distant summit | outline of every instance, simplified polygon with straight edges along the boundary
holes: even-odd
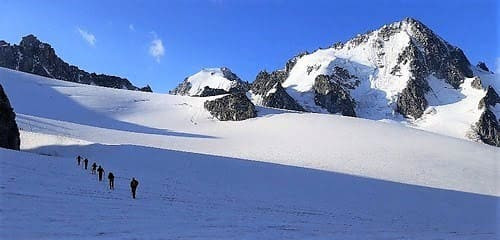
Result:
[[[186,78],[174,89],[168,93],[176,95],[197,96],[204,97],[225,94],[232,92],[246,92],[249,88],[249,84],[243,81],[227,67],[222,67],[220,68],[205,68],[193,75]]]
[[[122,89],[135,90],[151,92],[151,88],[149,86],[142,88],[137,87],[131,84],[129,80],[115,76],[93,73],[89,73],[65,62],[56,55],[55,51],[49,44],[39,41],[36,36],[30,34],[22,38],[19,45],[12,45],[3,40],[0,40],[0,67],[2,67],[47,77],[66,81],[99,86]]]

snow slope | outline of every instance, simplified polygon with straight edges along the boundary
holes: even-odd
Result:
[[[228,92],[231,88],[235,87],[238,83],[237,81],[228,79],[225,77],[223,72],[221,68],[205,68],[199,72],[187,78],[186,82],[190,83],[191,87],[186,95],[191,96],[199,95],[205,87],[209,87],[215,89],[222,89]]]
[[[202,106],[206,99],[111,89],[54,80],[0,68],[0,80],[17,114],[17,121],[20,127],[23,153],[0,149],[1,176],[0,195],[1,208],[0,238],[47,239],[83,239],[97,237],[108,239],[236,239],[357,239],[361,238],[400,239],[493,239],[498,236],[497,221],[497,206],[500,194],[498,179],[500,150],[494,147],[386,123],[326,114],[297,113],[259,107],[259,118],[238,122],[220,122],[212,119]],[[97,183],[92,175],[76,167],[74,157],[79,154],[98,162],[117,176],[117,190],[109,193],[104,183]],[[132,201],[129,196],[127,184],[132,175],[140,180],[139,199]]]

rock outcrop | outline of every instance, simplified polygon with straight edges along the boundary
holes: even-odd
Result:
[[[5,148],[16,150],[20,150],[20,136],[18,127],[15,120],[15,114],[12,107],[11,108],[10,102],[1,84],[0,87],[0,147]]]
[[[484,71],[489,72],[490,72],[490,71],[486,64],[485,63],[480,61],[476,66],[478,68]]]
[[[203,106],[216,118],[221,121],[239,121],[248,119],[256,117],[257,113],[253,104],[246,96],[244,93],[232,93],[225,96],[212,100],[206,101]]]
[[[481,81],[480,77],[477,76],[476,75],[471,83],[471,86],[476,89],[483,89],[482,81]]]
[[[328,112],[333,114],[340,113],[345,116],[356,117],[355,108],[355,101],[351,97],[348,91],[342,87],[340,83],[336,81],[329,75],[318,75],[315,80],[313,87],[315,94],[314,100],[317,105],[325,108]]]
[[[278,70],[273,72],[270,74],[265,71],[261,71],[257,76],[254,82],[252,83],[251,88],[252,93],[261,96],[262,100],[261,104],[264,106],[276,108],[292,110],[301,111],[305,111],[284,89],[281,84],[286,78],[287,72],[282,70]]]
[[[483,97],[480,101],[478,105],[478,109],[493,107],[497,104],[500,104],[500,97],[492,86],[489,86],[486,93],[485,97]]]
[[[397,111],[407,117],[411,117],[415,119],[420,118],[428,105],[425,95],[430,89],[426,79],[431,74],[437,78],[442,79],[456,89],[458,89],[466,77],[472,77],[473,75],[469,62],[462,51],[458,48],[451,45],[440,38],[427,27],[420,22],[411,18],[406,18],[402,23],[407,23],[411,32],[412,40],[406,48],[400,53],[396,64],[392,69],[391,74],[396,75],[401,68],[401,65],[409,64],[409,67],[411,75],[406,88],[401,93],[397,101]],[[398,25],[392,25],[394,29],[382,31],[389,35],[398,31]]]
[[[34,35],[28,35],[23,38],[19,45],[11,45],[4,41],[0,41],[0,66],[11,69],[65,81],[122,89],[148,91],[149,93],[152,89],[148,86],[141,89],[131,84],[129,80],[115,76],[93,73],[89,73],[65,62],[56,55],[55,51],[49,44],[40,42]]]
[[[487,144],[495,146],[500,147],[500,133],[498,120],[494,113],[490,109],[486,109],[481,115],[479,121],[476,123],[477,133],[479,136],[481,141]]]
[[[493,111],[496,104],[500,104],[500,98],[499,96],[493,87],[489,86],[486,95],[480,101],[478,108],[484,110],[476,124],[476,130],[480,140],[487,144],[495,146],[500,147],[500,135],[498,118]]]
[[[212,88],[208,87],[210,86],[205,86],[202,91],[199,95],[194,95],[196,96],[203,97],[214,96],[221,95],[229,93],[228,91],[222,89]]]

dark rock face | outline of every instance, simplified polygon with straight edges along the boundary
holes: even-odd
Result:
[[[424,94],[430,90],[430,88],[425,78],[431,74],[438,78],[442,79],[456,89],[458,89],[466,77],[472,77],[473,75],[469,62],[462,51],[458,48],[451,45],[440,38],[421,22],[411,18],[407,18],[401,22],[382,28],[379,34],[383,36],[384,40],[399,31],[403,24],[407,24],[412,36],[412,40],[408,46],[398,55],[397,64],[391,69],[391,74],[396,75],[400,74],[401,65],[409,64],[411,76],[407,86],[401,93],[397,102],[397,111],[407,117],[420,118],[428,104]]]
[[[11,106],[6,94],[3,89],[2,85],[0,85],[0,147],[5,148],[16,150],[20,150],[20,136],[19,132],[18,127],[15,120],[15,114]]]
[[[500,147],[500,135],[498,119],[495,115],[491,109],[497,104],[500,104],[500,98],[499,96],[493,87],[489,86],[486,95],[480,101],[479,105],[479,109],[484,109],[484,111],[481,115],[476,125],[476,129],[477,133],[482,141],[487,144],[495,146]]]
[[[413,43],[410,43],[399,56],[397,60],[398,64],[409,64],[410,71],[412,75],[407,83],[407,85],[402,91],[398,98],[396,105],[397,107],[396,111],[407,117],[410,116],[416,119],[421,117],[428,105],[428,103],[424,94],[430,90],[428,83],[425,78],[429,75],[429,71],[425,64],[425,56],[419,51],[417,46]],[[398,71],[397,68],[393,68],[391,73]]]
[[[228,79],[230,81],[234,82],[234,85],[228,92],[223,89],[215,89],[205,86],[201,93],[194,96],[213,96],[218,95],[225,94],[229,92],[234,93],[242,93],[247,92],[250,88],[250,84],[247,82],[242,80],[227,67],[220,68],[224,78]],[[178,95],[189,95],[189,91],[191,90],[192,86],[189,80],[189,76],[175,88],[169,92],[169,94]]]
[[[146,85],[146,86],[139,89],[139,91],[148,92],[153,92],[150,86],[148,85]]]
[[[470,77],[474,76],[470,67],[470,63],[463,53],[461,49],[453,46],[440,38],[431,30],[426,26],[417,20],[410,18],[406,18],[404,21],[408,23],[413,33],[412,36],[414,39],[421,47],[425,61],[422,67],[426,67],[428,72],[435,74],[436,77],[444,80],[456,89],[462,84],[465,77]]]
[[[485,97],[482,98],[479,103],[478,108],[479,109],[491,107],[494,107],[496,104],[500,104],[500,98],[499,96],[493,87],[489,86],[486,93]]]
[[[484,62],[477,62],[479,63],[475,66],[478,68],[484,71],[489,72],[491,71],[489,69]]]
[[[270,74],[265,71],[261,71],[257,76],[251,87],[252,93],[262,96],[262,105],[269,107],[284,109],[300,111],[305,111],[285,90],[282,86],[281,83],[285,80],[288,75],[286,71],[275,71]]]
[[[500,147],[500,136],[499,125],[498,120],[491,110],[487,109],[481,115],[479,120],[476,124],[477,130],[477,132],[480,137],[480,138],[484,143],[495,146]]]
[[[86,72],[65,62],[56,55],[55,51],[49,44],[40,42],[33,34],[23,37],[19,45],[11,45],[2,40],[0,46],[0,66],[11,69],[66,81],[87,84],[94,84],[99,86],[122,89],[137,90],[141,90],[134,86],[126,79],[114,76]]]
[[[219,121],[239,121],[248,119],[253,118],[257,116],[256,112],[255,107],[252,103],[246,96],[244,93],[233,93],[214,100],[204,102],[204,107],[210,112],[212,116],[216,117]]]
[[[339,82],[333,80],[332,76],[326,75],[318,75],[315,80],[313,87],[315,93],[315,97],[314,99],[316,104],[325,108],[328,112],[333,113],[340,113],[345,116],[350,116],[355,117],[356,115],[354,108],[355,108],[355,101],[351,97],[348,91],[343,88]]]
[[[428,88],[427,82],[419,80],[414,78],[409,80],[406,88],[404,88],[402,92],[399,96],[396,104],[397,106],[397,111],[405,116],[410,116],[416,119],[421,117],[428,105],[428,103],[424,95]]]
[[[207,86],[205,86],[201,93],[198,95],[196,96],[203,97],[214,96],[218,95],[227,94],[228,92],[222,89],[217,89],[211,88]]]

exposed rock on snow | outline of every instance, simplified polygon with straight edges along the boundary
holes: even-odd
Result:
[[[287,72],[282,70],[278,70],[273,72],[270,74],[265,71],[261,71],[257,76],[254,82],[252,83],[251,88],[252,93],[261,96],[261,100],[260,104],[263,106],[284,109],[300,111],[305,111],[284,89],[281,84],[286,78]],[[293,67],[293,61],[289,61],[287,64],[287,68]]]
[[[426,26],[417,20],[410,18],[403,20],[408,23],[410,27],[409,29],[412,33],[413,41],[416,41],[416,44],[420,46],[426,63],[424,66],[428,68],[428,72],[434,73],[437,78],[443,79],[452,86],[457,89],[467,76],[469,79],[473,74],[470,67],[470,63],[465,56],[461,49],[451,45],[439,37],[431,30]]]
[[[80,83],[100,86],[113,88],[146,91],[151,91],[151,88],[148,86],[141,89],[131,84],[128,79],[103,74],[89,73],[69,64],[65,62],[56,55],[55,51],[49,44],[40,42],[34,35],[28,35],[23,38],[19,45],[11,45],[3,41],[0,45],[0,67],[7,68],[61,80]]]
[[[402,93],[399,96],[397,103],[397,111],[402,114],[406,116],[410,116],[416,119],[417,118],[421,117],[428,105],[428,103],[425,97],[425,93],[428,91],[428,87],[427,82],[420,79],[410,79],[407,84],[407,87],[403,89]]]
[[[327,75],[318,75],[315,80],[313,87],[315,92],[315,96],[314,100],[317,105],[321,106],[331,113],[341,113],[342,115],[355,117],[356,115],[354,108],[355,108],[355,103],[349,94],[349,92],[342,87],[339,82],[335,81],[331,76]]]
[[[485,143],[499,147],[500,147],[500,129],[499,125],[498,118],[492,110],[498,104],[500,104],[500,98],[497,93],[493,87],[489,86],[486,95],[480,100],[479,105],[479,109],[484,109],[484,111],[481,115],[478,122],[476,124],[477,133],[482,141]]]
[[[496,104],[500,104],[500,97],[492,86],[489,86],[486,93],[485,97],[483,97],[479,103],[478,108],[480,109],[484,108],[495,107]]]
[[[146,86],[139,89],[140,91],[147,92],[153,92],[151,87],[148,85],[146,85]]]
[[[485,63],[480,61],[476,66],[477,68],[487,72],[491,72],[490,71],[486,64]]]
[[[469,62],[461,50],[451,45],[442,39],[420,22],[410,17],[402,21],[383,26],[379,29],[360,35],[344,43],[337,43],[326,49],[320,49],[312,53],[302,54],[289,63],[292,69],[286,68],[286,79],[281,82],[286,91],[306,110],[316,112],[323,112],[322,108],[315,107],[318,103],[313,86],[318,75],[332,76],[336,73],[342,79],[351,79],[346,83],[338,82],[349,91],[352,98],[357,103],[356,111],[360,117],[376,119],[392,118],[399,119],[397,113],[416,119],[421,117],[428,105],[424,95],[430,90],[427,81],[430,76],[440,79],[458,90],[464,79],[473,76]],[[339,70],[344,70],[347,75],[341,76]]]
[[[15,120],[15,114],[12,107],[11,108],[10,102],[1,84],[0,86],[0,147],[10,149],[19,150],[20,146],[20,137],[19,130],[17,124]]]
[[[476,89],[483,89],[483,87],[480,77],[477,76],[476,75],[471,83],[471,86]]]
[[[227,91],[222,89],[218,89],[210,88],[209,86],[205,86],[202,91],[199,95],[194,95],[197,96],[202,97],[213,96],[225,94],[230,93]]]
[[[495,146],[500,147],[500,132],[498,120],[497,118],[490,109],[485,109],[479,120],[476,124],[477,130],[477,132],[480,138],[484,143]]]
[[[224,94],[228,92],[236,93],[237,92],[245,92],[249,90],[249,84],[243,81],[227,67],[223,67],[221,68],[210,68],[204,69],[197,73],[187,78],[174,89],[169,92],[170,94],[192,96],[210,96]]]
[[[256,112],[255,107],[252,102],[248,99],[244,93],[231,93],[231,94],[212,100],[206,101],[203,106],[215,117],[221,121],[239,121],[248,119],[253,118],[257,116]]]

